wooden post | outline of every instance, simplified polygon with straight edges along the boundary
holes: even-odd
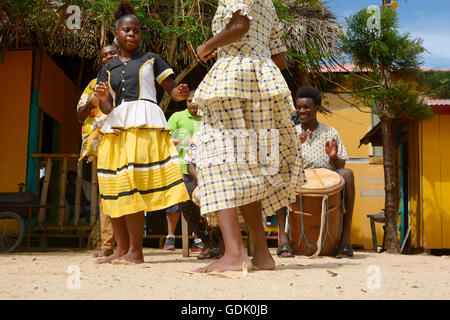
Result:
[[[62,227],[64,220],[65,207],[64,209],[66,198],[66,186],[67,174],[68,160],[66,156],[64,156],[63,161],[60,178],[60,183],[59,190],[60,188],[59,199],[59,205],[63,207],[58,209],[58,224]]]
[[[80,210],[81,206],[80,205],[81,194],[82,184],[81,186],[82,178],[82,168],[83,164],[82,161],[77,161],[77,175],[76,186],[75,205],[74,220],[73,224],[77,226],[79,221],[80,215]]]
[[[98,191],[97,170],[97,159],[94,159],[91,163],[91,198],[90,215],[91,213],[90,221],[90,225],[93,226],[95,222],[95,218],[97,217],[97,211],[98,195]]]
[[[51,157],[47,159],[45,175],[41,194],[41,199],[40,204],[42,205],[46,205],[47,203],[47,198],[49,185],[50,181],[52,166],[52,162]],[[42,224],[42,223],[44,219],[45,213],[47,209],[45,208],[40,208],[38,219],[38,224]]]
[[[182,229],[182,243],[183,257],[189,257],[189,239],[188,228],[188,224],[183,214],[181,213],[180,212],[181,217]]]

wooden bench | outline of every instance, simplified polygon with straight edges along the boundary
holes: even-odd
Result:
[[[376,232],[375,223],[385,223],[385,216],[384,212],[379,212],[381,213],[372,214],[368,214],[367,216],[370,220],[371,229],[372,233],[372,238],[373,248],[374,252],[378,252],[378,248]],[[383,248],[384,246],[384,236],[383,238]]]

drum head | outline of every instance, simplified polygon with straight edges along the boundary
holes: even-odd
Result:
[[[343,185],[344,181],[342,177],[337,173],[328,169],[322,168],[317,168],[313,169],[306,169],[305,172],[307,180],[306,184],[301,186],[301,190],[306,191],[318,191],[322,190],[323,191],[337,188]]]

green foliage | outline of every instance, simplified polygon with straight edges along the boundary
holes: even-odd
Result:
[[[424,80],[424,82],[428,84],[429,88],[429,92],[428,97],[436,99],[450,99],[450,71],[425,71],[427,72],[422,72],[422,76]]]
[[[392,83],[393,84],[389,87],[382,86],[365,90],[358,91],[357,96],[361,97],[367,107],[377,106],[374,110],[375,114],[381,118],[385,117],[393,119],[396,118],[405,118],[418,121],[432,118],[434,114],[431,108],[423,102],[423,98],[420,93],[414,89],[414,83],[407,81],[399,80]]]
[[[333,55],[332,53],[323,53],[318,49],[318,45],[311,41],[307,41],[304,43],[307,53],[305,54],[299,53],[292,50],[287,53],[296,60],[298,68],[302,69],[309,68],[319,68],[323,65],[323,61],[331,59]]]
[[[423,103],[423,97],[424,90],[418,91],[415,85],[418,81],[391,80],[391,73],[417,68],[421,63],[421,54],[426,51],[422,46],[422,39],[412,39],[409,33],[400,34],[397,13],[389,7],[382,7],[381,12],[381,30],[372,30],[366,25],[371,15],[364,9],[346,19],[348,27],[347,32],[341,36],[341,47],[344,53],[348,55],[360,70],[370,71],[368,74],[350,74],[347,80],[351,82],[357,96],[363,99],[368,107],[375,106],[374,111],[381,119],[402,117],[415,120],[429,119],[434,115],[430,107]]]
[[[398,31],[399,26],[397,14],[395,10],[388,7],[382,7],[381,12],[381,32],[375,29],[371,30],[368,28],[367,23],[371,15],[364,9],[351,16],[346,18],[347,28],[347,32],[341,36],[341,40],[342,44],[341,48],[344,53],[351,56],[353,61],[359,66],[363,68],[376,69],[380,66],[389,71],[394,71],[398,69],[417,66],[422,64],[421,55],[425,50],[422,46],[423,41],[420,39],[411,39],[411,35],[407,32],[403,34]]]

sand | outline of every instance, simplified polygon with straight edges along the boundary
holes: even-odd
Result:
[[[135,265],[94,264],[93,251],[85,250],[80,251],[65,249],[53,252],[0,254],[0,299],[68,299],[73,300],[96,299],[148,299],[169,300],[173,299],[202,300],[218,299],[231,300],[267,300],[290,299],[299,300],[332,299],[450,299],[450,256],[414,255],[395,255],[365,251],[357,251],[352,259],[339,260],[331,257],[322,257],[310,259],[304,257],[286,258],[278,258],[275,254],[275,249],[271,249],[277,264],[276,270],[272,271],[231,272],[206,274],[198,274],[190,271],[207,263],[196,259],[197,253],[183,259],[181,249],[167,251],[159,249],[144,248],[145,264]]]

